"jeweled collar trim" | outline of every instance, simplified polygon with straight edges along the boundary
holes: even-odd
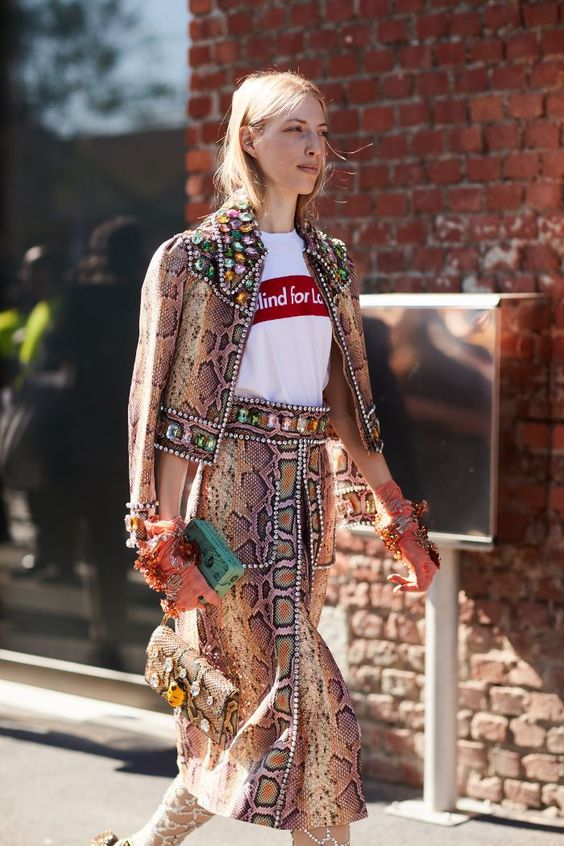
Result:
[[[244,199],[231,206],[222,208],[212,213],[192,232],[183,233],[182,237],[188,249],[190,269],[213,286],[222,298],[237,304],[244,310],[255,286],[259,281],[265,257],[268,251],[260,236],[260,229],[253,209],[248,200]],[[349,285],[350,279],[345,244],[337,238],[330,238],[307,220],[302,224],[296,223],[296,230],[305,241],[305,250],[312,258],[332,289],[341,291]]]

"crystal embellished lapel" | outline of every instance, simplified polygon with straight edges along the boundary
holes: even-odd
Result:
[[[247,312],[252,298],[252,294],[260,279],[264,258],[267,252],[259,234],[258,223],[248,201],[243,200],[231,208],[221,208],[213,213],[188,235],[183,236],[189,257],[189,270],[202,278],[211,285],[221,298],[234,305],[242,312]]]
[[[208,216],[195,230],[182,235],[189,257],[188,269],[209,284],[223,300],[232,304],[243,313],[247,313],[253,300],[253,294],[259,283],[267,250],[261,238],[257,219],[248,200],[242,200],[231,207],[219,209]],[[316,271],[321,274],[330,291],[334,294],[343,291],[350,284],[351,278],[346,259],[346,249],[342,241],[327,236],[306,220],[301,226],[296,221],[296,230],[305,241],[305,250],[311,257]]]

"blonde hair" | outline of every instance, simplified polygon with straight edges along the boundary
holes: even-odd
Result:
[[[229,123],[219,151],[219,165],[213,177],[218,202],[222,205],[231,205],[245,195],[257,213],[261,210],[266,199],[266,188],[262,172],[256,160],[243,149],[240,142],[240,127],[246,125],[261,133],[269,119],[280,117],[298,106],[306,96],[313,95],[319,102],[326,117],[327,102],[316,84],[294,71],[269,70],[255,72],[246,77],[242,83],[233,93]],[[299,195],[297,200],[296,217],[299,224],[307,218],[318,219],[316,197],[322,193],[326,183],[328,168],[324,157],[313,191],[307,195]]]

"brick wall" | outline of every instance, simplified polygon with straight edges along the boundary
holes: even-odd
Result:
[[[323,227],[346,240],[361,270],[364,291],[468,291],[539,292],[546,298],[503,309],[499,545],[494,553],[462,553],[460,588],[459,788],[462,794],[550,816],[564,815],[564,590],[562,573],[564,561],[564,216],[562,190],[564,159],[564,4],[553,2],[534,3],[426,0],[322,0],[311,2],[190,0],[190,91],[188,100],[186,218],[190,224],[210,209],[216,146],[235,82],[255,68],[295,68],[317,81],[330,99],[331,143],[336,150],[361,150],[337,165],[330,196],[323,204]],[[346,628],[346,671],[362,724],[366,775],[417,785],[422,783],[424,651],[424,598],[393,595],[384,580],[393,567],[379,541],[340,532],[327,605],[339,609]]]

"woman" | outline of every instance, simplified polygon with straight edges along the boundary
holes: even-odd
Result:
[[[214,814],[292,831],[294,843],[349,844],[349,823],[367,816],[360,774],[360,732],[346,684],[317,628],[333,556],[337,513],[344,524],[367,523],[408,563],[410,576],[390,575],[397,591],[426,591],[439,562],[415,510],[390,477],[371,393],[358,299],[358,283],[343,243],[324,234],[310,220],[327,173],[327,107],[319,88],[296,73],[273,71],[251,74],[236,91],[215,184],[225,200],[197,229],[176,235],[156,250],[143,287],[139,342],[130,398],[131,545],[139,544],[139,528],[152,520],[179,521],[184,482],[193,481],[183,519],[199,516],[214,523],[247,570],[219,604],[195,608],[177,598],[176,632],[234,679],[241,693],[238,733],[225,751],[176,711],[179,773],[146,826],[119,846],[172,846]],[[107,831],[92,843],[116,843],[116,836]],[[156,473],[152,464],[154,447],[160,456]]]

